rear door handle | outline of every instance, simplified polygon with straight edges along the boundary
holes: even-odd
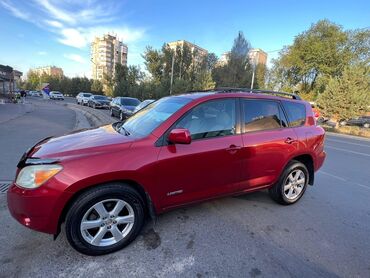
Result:
[[[290,144],[295,143],[293,142],[297,141],[289,137],[285,140],[285,143]]]
[[[235,151],[236,151],[242,148],[242,146],[231,145],[227,148],[225,149],[228,151],[232,151],[230,152]]]

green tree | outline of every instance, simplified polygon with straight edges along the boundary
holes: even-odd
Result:
[[[228,58],[228,62],[223,66],[214,68],[212,75],[216,83],[217,87],[250,87],[251,83],[252,72],[252,68],[250,63],[248,54],[250,49],[250,44],[245,38],[242,32],[240,31],[234,41],[234,43]]]
[[[91,86],[91,92],[98,93],[96,94],[101,94],[103,91],[103,86],[102,82],[101,82],[98,80],[93,80]]]
[[[360,65],[356,65],[345,68],[341,77],[331,77],[325,90],[317,99],[317,103],[322,110],[324,116],[330,117],[336,120],[346,120],[363,114],[368,110],[370,103],[370,72],[369,67],[365,67]]]
[[[333,77],[340,76],[345,66],[347,66],[351,57],[350,52],[347,46],[348,36],[341,26],[335,24],[327,20],[321,20],[311,26],[310,29],[296,36],[293,44],[286,47],[279,53],[280,57],[273,61],[273,71],[277,76],[277,85],[283,87],[286,85],[291,86],[293,90],[297,89],[303,92],[308,92],[314,90],[318,78],[322,76]]]

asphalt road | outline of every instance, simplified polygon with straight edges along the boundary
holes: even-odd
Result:
[[[0,194],[0,277],[66,277],[105,276],[138,277],[370,277],[370,140],[352,138],[345,136],[327,135],[326,143],[327,159],[323,169],[317,173],[315,185],[309,188],[300,202],[292,206],[281,206],[271,201],[266,191],[231,198],[224,198],[169,212],[161,216],[154,228],[148,223],[137,240],[121,251],[101,257],[89,257],[81,255],[68,246],[63,232],[54,242],[51,236],[32,231],[22,226],[12,219],[7,211],[5,194]],[[61,134],[75,127],[76,112],[58,103],[35,101],[35,108],[30,112],[4,122],[0,122],[0,151],[2,155],[0,162],[0,180],[13,176],[15,165],[24,150],[38,140],[49,135]]]

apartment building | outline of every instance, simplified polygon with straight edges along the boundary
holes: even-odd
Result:
[[[128,47],[123,42],[118,39],[116,35],[107,34],[95,38],[91,45],[92,79],[102,80],[105,74],[113,77],[115,73],[115,68],[116,64],[127,65],[127,61]]]
[[[47,74],[48,75],[62,77],[64,74],[62,68],[61,68],[54,66],[43,66],[45,67],[40,67],[33,69],[31,69],[31,71],[38,74],[39,75]]]
[[[266,65],[267,61],[267,53],[262,50],[263,49],[257,48],[252,48],[248,53],[249,60],[252,65],[257,65],[259,64]],[[228,63],[230,54],[230,51],[226,52],[224,52],[221,56],[218,62],[217,61],[217,66],[223,66]]]
[[[3,94],[13,92],[17,90],[17,81],[19,81],[22,75],[22,72],[13,69],[12,67],[4,65],[0,65],[0,94]]]
[[[179,46],[182,50],[185,44],[191,51],[194,55],[195,62],[200,62],[208,55],[208,51],[207,50],[196,45],[185,40],[179,40],[175,41],[167,43],[170,49],[175,50]]]

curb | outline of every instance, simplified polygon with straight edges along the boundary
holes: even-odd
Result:
[[[98,111],[93,111],[97,113],[92,113],[89,108],[75,104],[69,103],[65,105],[72,110],[76,111],[76,127],[81,128],[81,126],[83,126],[82,128],[86,128],[87,124],[86,122],[88,122],[88,127],[96,127],[113,123],[114,121],[115,120],[106,115]],[[101,115],[96,115],[99,114]]]

